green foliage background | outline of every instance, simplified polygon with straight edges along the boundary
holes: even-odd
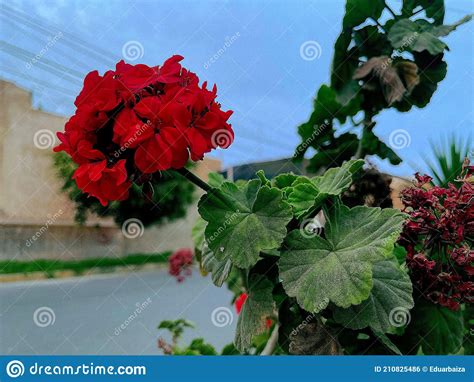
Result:
[[[362,158],[372,154],[395,165],[400,163],[401,159],[396,152],[378,137],[374,129],[376,124],[375,117],[384,109],[394,109],[405,113],[414,107],[423,108],[428,104],[439,84],[447,75],[447,64],[444,59],[444,52],[449,48],[440,38],[446,36],[462,24],[472,19],[471,14],[452,25],[443,25],[445,10],[444,0],[404,0],[401,9],[398,2],[379,0],[347,0],[342,30],[335,44],[329,85],[321,85],[314,101],[314,109],[307,121],[297,128],[302,141],[295,151],[295,159],[302,159],[308,148],[314,148],[317,152],[309,161],[308,170],[314,172],[339,165],[353,157]]]

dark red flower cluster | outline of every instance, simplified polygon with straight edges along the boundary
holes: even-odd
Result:
[[[192,272],[193,256],[193,251],[188,248],[183,248],[176,251],[170,256],[168,260],[169,266],[169,274],[175,277],[178,282],[182,282],[186,276],[190,276]]]
[[[467,168],[466,176],[461,181],[461,186],[457,189],[452,183],[446,188],[425,186],[432,181],[430,177],[417,174],[415,187],[402,191],[402,200],[409,217],[405,224],[399,242],[407,251],[406,261],[412,280],[424,297],[433,302],[454,310],[459,309],[461,303],[474,303],[474,252],[471,248],[474,237],[474,186],[470,183],[472,168]]]
[[[66,151],[79,166],[74,176],[79,188],[85,192],[99,199],[104,206],[111,200],[125,200],[132,181],[136,182],[160,170],[183,168],[190,157],[194,161],[201,160],[204,154],[218,147],[226,148],[233,142],[234,134],[228,120],[233,111],[224,112],[216,101],[216,86],[209,90],[205,81],[200,87],[197,75],[182,67],[180,63],[183,57],[174,55],[161,66],[151,67],[142,64],[130,65],[121,60],[114,71],[108,71],[102,76],[96,71],[89,73],[84,80],[84,86],[75,102],[76,112],[66,124],[64,133],[57,133],[61,143],[54,151]]]

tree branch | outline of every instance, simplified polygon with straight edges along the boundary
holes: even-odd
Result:
[[[386,9],[391,13],[394,18],[398,18],[398,17],[395,13],[385,1],[385,5],[384,3]]]

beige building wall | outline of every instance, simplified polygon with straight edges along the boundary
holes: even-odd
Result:
[[[142,252],[159,252],[192,245],[191,236],[191,228],[197,216],[196,205],[199,196],[196,192],[196,203],[190,207],[187,217],[178,221],[146,230],[142,236],[135,239],[126,239],[110,219],[89,219],[86,227],[79,227],[73,222],[74,210],[73,205],[66,195],[60,192],[61,182],[56,175],[52,163],[52,147],[57,143],[56,132],[62,131],[67,118],[33,109],[31,105],[31,93],[8,82],[0,81],[0,259],[29,260],[35,258],[52,258],[65,259],[108,256],[121,256],[129,253]],[[209,171],[220,171],[221,161],[211,158],[200,162],[194,171],[206,180]]]

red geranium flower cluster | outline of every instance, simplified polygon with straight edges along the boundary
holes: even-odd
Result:
[[[228,120],[233,111],[222,111],[220,104],[215,101],[217,90],[215,86],[210,91],[205,81],[200,87],[197,75],[182,67],[180,63],[183,57],[174,55],[161,66],[151,67],[142,64],[130,65],[121,60],[114,71],[108,71],[102,76],[96,71],[89,73],[84,80],[84,86],[75,102],[76,112],[66,124],[64,133],[57,133],[61,143],[54,151],[66,151],[79,166],[74,176],[79,188],[85,192],[99,199],[104,206],[111,200],[124,200],[133,181],[140,182],[159,170],[178,169],[184,167],[190,157],[194,161],[201,160],[204,154],[218,147],[226,148],[232,143],[234,135]]]
[[[178,282],[182,282],[186,276],[190,276],[192,272],[193,256],[193,251],[188,248],[183,248],[176,251],[170,256],[168,261],[169,265],[169,274],[175,277]]]
[[[474,237],[474,186],[469,182],[472,168],[468,168],[467,173],[458,189],[451,183],[447,188],[437,187],[424,187],[432,179],[428,176],[421,176],[417,174],[415,187],[402,191],[402,200],[409,218],[405,224],[399,242],[407,251],[406,261],[413,281],[425,298],[453,310],[459,309],[461,303],[474,303],[474,252],[471,248]]]

